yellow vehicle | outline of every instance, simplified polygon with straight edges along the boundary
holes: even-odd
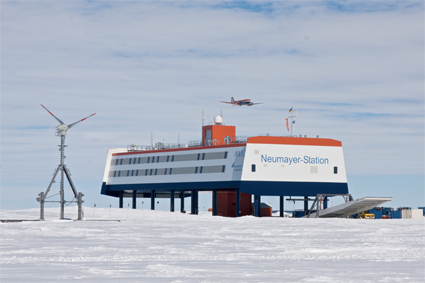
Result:
[[[360,218],[365,219],[375,219],[375,215],[371,213],[368,213],[366,211],[362,212],[359,216],[357,216],[358,219],[360,215]]]

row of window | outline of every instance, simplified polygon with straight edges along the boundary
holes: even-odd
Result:
[[[126,170],[110,171],[109,177],[137,177],[144,176],[167,175],[190,174],[195,174],[218,173],[225,173],[225,165],[219,165],[217,166],[209,166],[189,167],[167,168],[148,169],[134,170]]]
[[[189,161],[204,160],[223,159],[227,159],[228,151],[224,152],[201,153],[185,154],[178,155],[158,156],[140,157],[132,158],[128,158],[114,159],[111,161],[111,165],[123,165],[140,164],[155,163],[172,162]]]

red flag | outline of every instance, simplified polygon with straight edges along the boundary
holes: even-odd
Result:
[[[289,130],[289,123],[288,125],[289,121],[288,123],[288,118],[286,118],[286,125],[288,132]]]

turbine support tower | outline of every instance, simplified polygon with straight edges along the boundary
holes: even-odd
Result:
[[[59,201],[61,209],[60,215],[60,219],[65,219],[64,214],[65,203],[66,203],[64,195],[64,177],[66,177],[71,188],[78,205],[78,220],[82,220],[82,205],[83,201],[82,198],[85,194],[78,193],[72,181],[70,172],[66,165],[64,161],[65,157],[64,153],[66,145],[65,144],[65,137],[68,130],[77,124],[96,114],[95,113],[80,120],[71,124],[67,125],[61,120],[58,118],[45,107],[42,105],[40,105],[60,123],[56,129],[56,135],[60,136],[61,141],[60,148],[60,163],[54,172],[53,177],[46,191],[47,192],[41,192],[36,199],[40,202],[40,220],[44,220],[44,202],[58,202],[56,201],[46,201],[47,196],[52,186],[59,171],[61,172],[60,189],[60,201]]]

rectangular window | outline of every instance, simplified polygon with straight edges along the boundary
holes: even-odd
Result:
[[[152,175],[153,171],[153,169],[150,169],[150,175]]]
[[[123,159],[120,159],[120,165],[122,165]]]
[[[150,157],[148,157],[147,162],[148,164],[150,161]]]
[[[153,175],[157,175],[157,173],[158,169],[155,169],[155,174]]]
[[[200,172],[201,174],[203,170],[203,166],[201,166],[200,168]]]
[[[254,164],[252,164],[251,169],[252,172],[256,172],[256,165]]]
[[[166,162],[169,162],[169,157],[171,156],[167,156],[167,158]]]
[[[205,153],[203,153],[202,158],[203,161],[205,158]]]
[[[200,160],[200,153],[198,153],[197,158],[197,160]]]
[[[167,168],[165,168],[164,176],[165,175],[167,174]]]
[[[338,168],[336,165],[334,168],[334,174],[338,174]]]
[[[171,176],[172,172],[172,168],[170,168],[170,173],[169,173]]]
[[[134,176],[134,170],[132,170],[131,176]]]
[[[196,167],[195,171],[195,175],[197,173],[198,169],[198,167]]]
[[[127,170],[127,176],[131,175],[130,174],[130,170]]]
[[[170,162],[174,162],[174,154],[172,157],[172,161]]]
[[[119,159],[116,159],[116,161],[115,165],[118,165]]]
[[[157,162],[158,163],[159,162],[159,158],[160,158],[158,155],[156,163]]]
[[[148,174],[148,169],[146,169],[145,174],[146,177]]]
[[[227,159],[228,152],[226,150],[224,157],[224,159]]]
[[[136,170],[136,175],[134,176],[138,176],[139,170]]]
[[[222,168],[222,172],[225,172],[225,165],[223,165]]]
[[[130,157],[129,162],[130,166],[131,165],[132,159]]]
[[[118,171],[118,177],[120,177],[121,171]]]
[[[139,165],[141,161],[141,158],[139,156],[138,163]]]
[[[114,171],[114,177],[116,177],[116,175],[117,171]]]

